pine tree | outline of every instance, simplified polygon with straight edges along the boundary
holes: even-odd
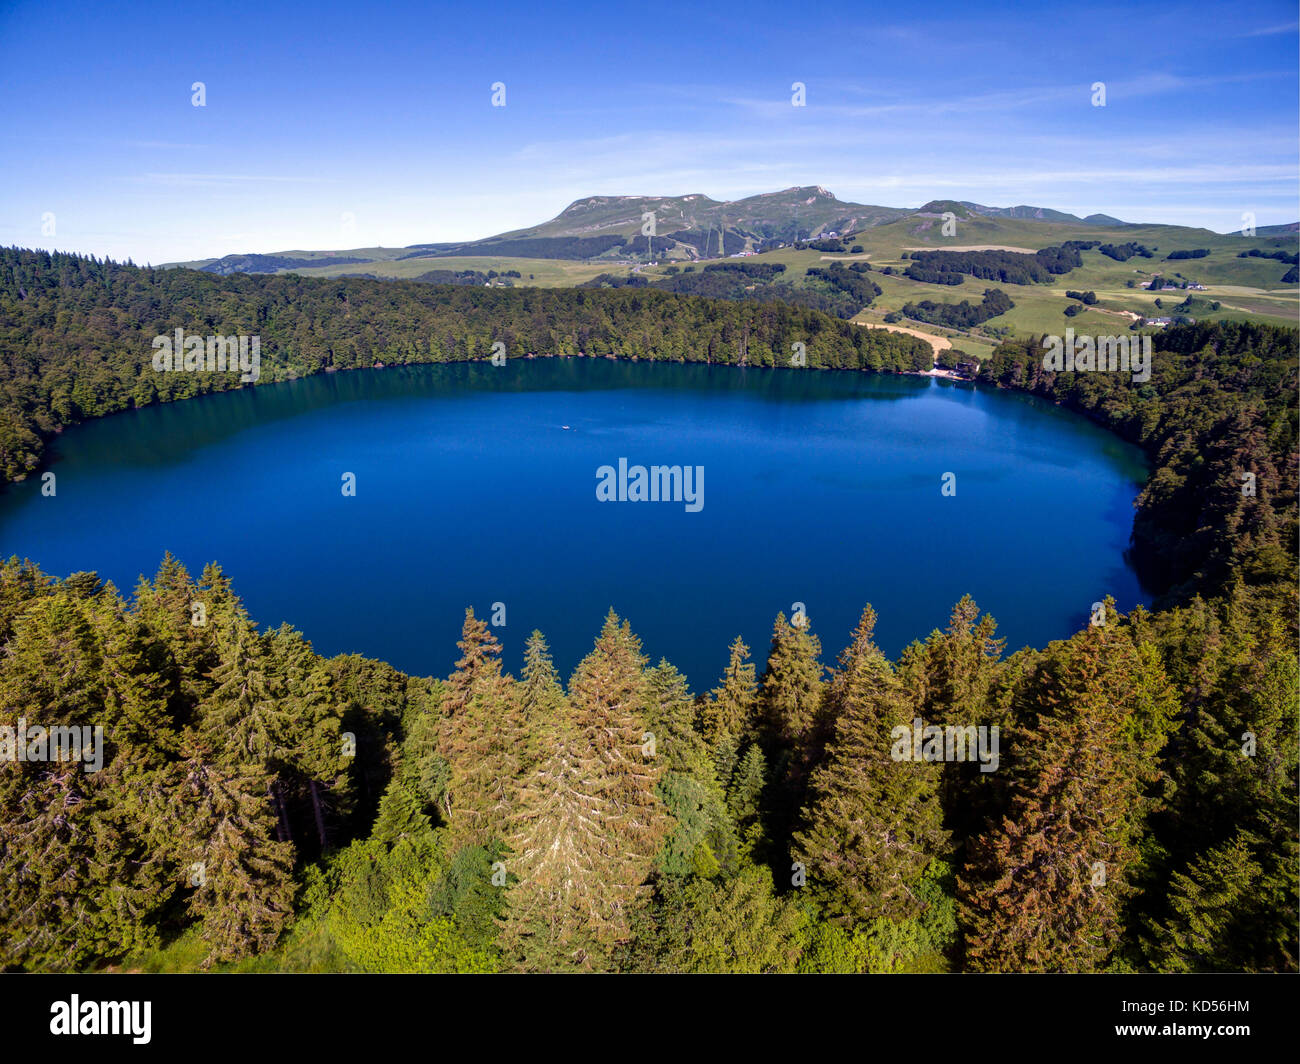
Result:
[[[731,777],[726,792],[727,805],[735,823],[736,829],[746,851],[751,854],[760,846],[762,837],[762,797],[768,785],[766,759],[759,744],[755,742],[749,745]]]
[[[1300,951],[1294,913],[1299,905],[1295,869],[1300,860],[1300,842],[1296,835],[1298,781],[1295,748],[1298,676],[1290,607],[1258,601],[1239,583],[1214,610],[1198,600],[1185,609],[1158,616],[1165,657],[1189,708],[1183,732],[1164,755],[1175,784],[1168,808],[1153,819],[1167,858],[1151,875],[1143,920],[1149,930],[1143,949],[1160,970],[1295,970]],[[1228,894],[1231,876],[1244,867],[1251,869],[1251,890]],[[1210,891],[1209,879],[1221,872],[1226,878],[1222,894]],[[1207,896],[1222,902],[1221,912],[1205,912]]]
[[[822,667],[818,659],[822,650],[805,617],[801,624],[788,623],[783,613],[779,613],[775,622],[771,648],[763,678],[759,702],[762,724],[769,740],[787,751],[805,751],[814,740],[821,720]]]
[[[201,922],[201,936],[210,948],[202,966],[239,959],[272,948],[291,917],[294,892],[292,846],[273,839],[275,820],[267,794],[267,776],[257,765],[217,766],[193,757],[181,764],[174,814],[182,829],[179,849],[181,870],[192,890],[188,905],[189,913]]]
[[[329,671],[300,633],[283,625],[270,633],[267,640],[268,652],[274,663],[274,691],[285,726],[276,767],[284,779],[277,781],[276,793],[280,793],[283,784],[291,785],[305,781],[313,822],[321,849],[328,845],[327,814],[331,796],[337,793],[346,801],[346,773],[349,760],[343,755],[341,719],[345,707],[336,693]]]
[[[655,854],[672,826],[654,792],[663,766],[642,751],[647,729],[641,713],[646,697],[645,660],[639,640],[611,608],[592,652],[580,662],[569,684],[569,697],[574,707],[576,724],[589,749],[594,751],[602,770],[601,796],[608,803],[602,822],[607,841],[606,868],[614,902],[613,922],[621,931],[626,925],[626,911],[638,903]]]
[[[777,863],[784,862],[799,812],[805,801],[808,776],[819,757],[826,730],[822,710],[823,689],[820,641],[811,632],[806,617],[798,625],[788,622],[783,614],[778,614],[759,696],[760,737],[769,768],[769,787],[763,803],[767,818],[768,858]]]
[[[720,685],[703,700],[699,713],[699,731],[708,745],[716,750],[729,736],[733,744],[753,737],[757,704],[757,684],[755,678],[755,667],[749,659],[749,648],[738,635],[730,647],[730,657]]]
[[[1014,745],[1008,807],[971,846],[968,863],[958,880],[960,918],[965,931],[966,965],[976,971],[1094,971],[1106,968],[1123,932],[1124,905],[1133,890],[1127,880],[1136,861],[1147,777],[1138,752],[1143,742],[1156,742],[1154,721],[1168,701],[1164,694],[1150,695],[1162,676],[1145,677],[1143,659],[1108,604],[1106,625],[1090,628],[1051,649],[1032,678]]]
[[[992,694],[1001,672],[997,664],[1006,640],[996,638],[996,621],[988,615],[982,616],[972,597],[966,594],[952,609],[946,630],[932,632],[927,641],[902,657],[896,675],[914,693],[911,702],[913,715],[934,726],[1004,728],[1007,722],[1004,713]],[[947,828],[961,841],[977,833],[998,797],[998,783],[974,761],[943,763],[940,775],[939,793]]]
[[[251,620],[242,611],[217,633],[218,663],[210,675],[213,689],[204,701],[199,726],[205,745],[222,765],[268,765],[279,760],[286,752],[293,725],[291,715],[278,690],[275,663]]]
[[[601,970],[616,934],[611,932],[603,855],[607,844],[604,832],[607,808],[602,789],[603,768],[595,749],[587,745],[567,701],[556,707],[557,713],[539,728],[549,753],[523,781],[509,823],[506,841],[511,851],[506,864],[515,880],[507,895],[499,944],[510,966],[521,971]]]
[[[501,946],[514,965],[525,970],[607,968],[614,947],[629,938],[632,915],[644,903],[647,879],[672,824],[655,792],[662,767],[642,752],[646,725],[640,714],[648,694],[640,642],[611,610],[593,649],[579,665],[569,685],[568,709],[548,732],[546,743],[552,752],[540,768],[525,780],[506,840],[512,853],[506,864],[517,880],[508,894]]]
[[[1269,878],[1254,854],[1249,835],[1240,832],[1227,844],[1214,848],[1192,861],[1185,872],[1176,870],[1171,876],[1168,894],[1169,917],[1154,922],[1146,953],[1153,967],[1160,972],[1259,971],[1259,958],[1277,951],[1267,969],[1294,969],[1296,957],[1287,935],[1280,942],[1272,931],[1270,913],[1287,899],[1269,897],[1260,888]]]
[[[543,745],[543,736],[548,734],[547,728],[564,709],[564,692],[546,640],[542,632],[534,630],[525,643],[524,666],[516,697],[517,717],[512,729],[518,736],[518,762],[515,779],[527,777],[550,753]]]
[[[884,916],[903,919],[918,916],[926,906],[917,889],[932,859],[942,856],[946,842],[938,796],[939,768],[938,764],[895,761],[891,755],[893,728],[901,726],[911,729],[911,710],[883,653],[873,642],[876,613],[867,606],[830,682],[826,699],[835,723],[824,761],[811,775],[809,804],[803,812],[804,829],[795,836],[795,860],[805,863],[812,895],[827,915],[852,925]]]
[[[501,674],[500,645],[486,624],[467,609],[459,645],[462,655],[445,687],[438,749],[451,768],[441,810],[455,846],[482,845],[502,837],[509,813],[511,782],[516,776],[521,750],[516,725],[519,719],[513,680]]]
[[[31,763],[5,766],[0,775],[0,927],[0,968],[15,965],[58,971],[78,971],[103,958],[116,958],[158,945],[157,923],[169,895],[164,862],[131,814],[143,791],[155,791],[154,784],[138,774],[116,779],[110,769],[88,776],[78,763]]]

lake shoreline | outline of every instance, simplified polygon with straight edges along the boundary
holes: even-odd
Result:
[[[443,675],[445,662],[427,659],[423,647],[456,642],[449,626],[467,606],[509,605],[510,637],[540,626],[566,664],[579,658],[589,618],[613,606],[633,619],[655,657],[666,656],[702,682],[722,667],[706,648],[725,645],[739,632],[759,646],[775,613],[800,600],[837,640],[867,600],[882,612],[882,637],[893,651],[940,622],[967,592],[999,618],[1016,646],[1031,644],[1036,631],[1069,632],[1078,603],[1113,588],[1124,609],[1147,598],[1122,559],[1132,501],[1143,477],[1142,456],[1087,421],[989,389],[924,383],[923,375],[735,374],[706,364],[684,367],[624,359],[558,363],[539,357],[500,371],[475,363],[412,366],[393,374],[312,375],[285,389],[248,390],[188,407],[151,403],[127,423],[99,418],[62,437],[54,454],[59,500],[41,498],[39,480],[12,491],[0,514],[5,552],[28,555],[51,574],[93,569],[125,588],[169,551],[196,571],[214,558],[240,582],[253,617],[298,626],[325,653],[356,651],[419,675]],[[598,471],[622,459],[632,465],[705,468],[703,506],[601,503]],[[1050,597],[1032,592],[1018,559],[1031,553],[1070,575]],[[946,554],[959,542],[983,560],[979,566],[913,567],[918,552]],[[1033,506],[1011,529],[997,519],[1027,493]],[[958,478],[956,497],[941,490],[946,471]],[[1071,517],[1080,498],[1088,500],[1083,523]],[[680,616],[700,631],[683,641]],[[809,517],[792,527],[775,513]],[[340,494],[340,475],[353,475],[352,487]]]

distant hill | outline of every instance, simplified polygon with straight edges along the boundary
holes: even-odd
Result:
[[[1064,224],[1079,224],[1099,226],[1122,226],[1129,223],[1104,214],[1094,214],[1081,218],[1073,214],[1051,209],[1024,205],[1004,208],[992,207],[968,201],[934,200],[922,206],[915,213],[923,216],[938,215],[949,212],[960,218],[968,218],[975,215],[991,218],[1000,218],[1027,221],[1037,221]]]
[[[1023,205],[1004,208],[991,207],[961,200],[961,204],[973,213],[988,217],[993,217],[1063,223],[1078,223],[1100,226],[1122,226],[1128,223],[1108,215],[1097,213],[1081,218],[1073,214],[1046,208]]]
[[[413,244],[402,248],[371,248],[243,254],[164,265],[196,268],[219,274],[299,272],[321,275],[366,272],[346,268],[370,264],[380,276],[415,277],[434,269],[504,269],[501,260],[529,260],[516,267],[543,284],[590,279],[603,267],[618,268],[655,261],[685,263],[769,251],[801,242],[837,240],[855,233],[864,241],[870,233],[899,225],[928,244],[938,232],[939,216],[950,211],[967,225],[963,232],[986,242],[1041,247],[1058,240],[1082,236],[1079,231],[1136,226],[1105,214],[1078,215],[1038,206],[993,207],[969,201],[938,199],[912,209],[840,201],[828,189],[816,185],[795,187],[731,201],[719,201],[701,193],[673,196],[588,196],[571,202],[555,217],[537,225],[470,241]],[[1259,236],[1294,235],[1297,224],[1259,227]],[[642,228],[653,217],[654,235],[643,235]],[[1164,227],[1187,234],[1208,231]],[[447,267],[439,260],[459,260]]]
[[[307,262],[303,253],[281,252],[265,255],[231,255],[222,259],[175,263],[218,272],[270,272],[355,263],[400,259],[474,256],[613,261],[675,250],[678,257],[688,260],[772,247],[831,234],[842,235],[906,217],[913,212],[907,209],[842,202],[821,186],[805,186],[729,201],[718,201],[700,193],[680,196],[592,196],[573,201],[556,217],[538,225],[472,241],[417,244],[367,257],[357,250],[314,253],[317,261]],[[648,238],[641,233],[648,214],[654,217],[654,236]]]
[[[428,256],[503,255],[534,258],[615,259],[677,249],[689,259],[766,248],[834,233],[842,235],[901,218],[911,213],[904,209],[843,202],[821,186],[806,186],[729,201],[718,201],[700,193],[681,196],[591,196],[572,202],[556,217],[539,225],[457,245],[417,245],[411,250]],[[642,233],[648,216],[654,217],[654,235],[648,238]]]
[[[224,275],[235,273],[264,273],[287,272],[303,268],[367,263],[374,260],[367,257],[355,257],[342,255],[328,254],[297,258],[286,255],[234,254],[210,261],[200,267],[203,271]]]

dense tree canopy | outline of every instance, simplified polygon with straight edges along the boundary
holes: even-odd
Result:
[[[1145,579],[1158,590],[1184,599],[1193,591],[1219,593],[1234,576],[1261,587],[1295,583],[1297,539],[1297,330],[1243,323],[1206,323],[1167,329],[1154,338],[1149,381],[1138,383],[1129,374],[1116,372],[1053,372],[1043,367],[1044,345],[1039,338],[1004,343],[980,365],[979,380],[1029,391],[1082,412],[1145,450],[1154,466],[1139,498],[1133,533],[1134,559]]]
[[[995,623],[964,598],[947,625],[890,662],[874,644],[870,606],[825,681],[810,626],[779,617],[761,685],[738,641],[717,691],[696,698],[668,662],[649,666],[629,625],[611,612],[567,686],[560,683],[541,634],[531,637],[521,679],[502,673],[495,638],[469,613],[456,670],[447,681],[410,678],[352,655],[323,660],[291,629],[258,632],[217,567],[193,580],[172,558],[129,599],[86,572],[58,582],[16,558],[0,566],[0,726],[102,724],[104,766],[31,758],[0,767],[0,967],[75,971],[111,963],[441,972],[513,971],[1294,970],[1296,945],[1296,646],[1290,607],[1239,582],[1225,599],[1123,618],[1113,611],[1072,638],[1003,659]],[[900,756],[896,732],[916,723],[1001,730],[1001,762]],[[192,603],[207,605],[207,624],[194,626]]]
[[[1156,338],[1150,377],[1045,371],[1041,342],[1004,343],[980,367],[980,379],[1073,407],[1145,448],[1153,467],[1134,522],[1135,558],[1163,594],[1157,611],[1120,616],[1109,602],[1073,637],[1005,657],[995,622],[965,597],[939,628],[890,661],[876,645],[870,606],[829,672],[807,615],[777,616],[763,663],[737,638],[717,687],[697,696],[670,662],[648,663],[630,624],[611,612],[566,685],[539,632],[530,637],[520,678],[504,673],[491,627],[467,612],[455,671],[446,680],[412,677],[352,654],[325,660],[291,627],[261,631],[216,563],[195,578],[170,557],[128,597],[90,572],[57,579],[14,557],[0,568],[0,969],[71,970],[124,966],[451,972],[518,971],[764,972],[1297,970],[1297,932],[1296,331],[1250,325],[1174,327]],[[780,365],[787,342],[805,341],[809,366],[899,370],[929,363],[928,345],[779,303],[722,302],[638,289],[553,292],[142,270],[73,256],[4,252],[0,450],[10,477],[35,469],[44,435],[86,417],[232,386],[230,375],[154,373],[148,337],[170,328],[263,336],[264,381],[326,369],[485,356],[498,338],[511,354],[611,354]],[[101,766],[45,756],[32,727],[102,727]]]
[[[217,275],[184,269],[154,270],[72,255],[0,249],[0,473],[9,480],[28,475],[38,466],[46,438],[63,427],[91,417],[241,386],[238,372],[158,372],[153,367],[153,338],[183,328],[187,334],[260,337],[260,384],[321,372],[374,366],[488,359],[499,341],[507,358],[580,355],[789,367],[799,342],[807,368],[922,370],[930,368],[930,347],[918,338],[852,326],[818,311],[780,301],[721,301],[633,288],[607,290],[474,287],[359,278],[321,279],[292,275]]]

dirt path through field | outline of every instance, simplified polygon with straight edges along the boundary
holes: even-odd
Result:
[[[894,325],[863,322],[857,322],[861,327],[883,329],[889,331],[901,333],[924,339],[930,343],[935,352],[951,349],[953,344],[946,338],[937,336],[918,330]]]
[[[941,246],[919,247],[905,247],[900,250],[909,251],[950,251],[954,252],[977,251],[1002,251],[1029,254],[1036,254],[1035,249],[1015,246],[995,245],[967,245],[965,246]]]

